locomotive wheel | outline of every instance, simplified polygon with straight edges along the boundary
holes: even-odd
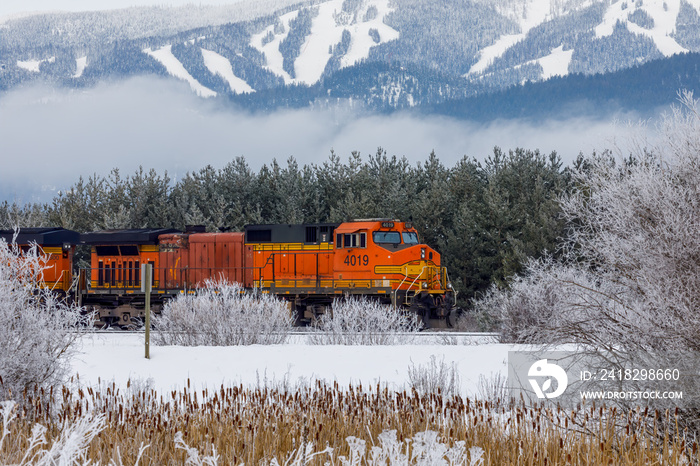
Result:
[[[452,308],[449,312],[446,318],[446,323],[448,328],[452,328],[451,329],[455,327],[458,316],[458,312],[457,308]]]
[[[409,310],[414,313],[417,317],[419,324],[422,323],[422,329],[424,330],[433,327],[433,321],[436,319],[431,319],[431,311],[435,306],[434,300],[430,294],[426,293],[421,293],[414,296]]]
[[[106,316],[101,318],[102,323],[103,321],[102,329],[109,329],[113,326],[117,324],[118,319],[119,318],[110,316]]]
[[[294,306],[294,327],[305,327],[309,325],[309,320],[304,318],[304,314],[305,306],[299,305]]]

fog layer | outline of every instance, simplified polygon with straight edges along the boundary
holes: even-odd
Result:
[[[497,146],[506,149],[521,147],[548,152],[556,150],[568,164],[579,154],[612,147],[623,129],[611,120],[603,121],[581,118],[543,122],[536,125],[521,121],[497,121],[485,125],[441,117],[419,117],[397,114],[386,116],[368,115],[342,108],[330,110],[289,110],[263,115],[223,108],[219,103],[194,97],[188,86],[171,80],[152,78],[138,78],[82,91],[73,91],[36,87],[13,91],[0,97],[0,153],[2,157],[0,176],[0,200],[24,202],[50,200],[56,191],[72,185],[80,176],[105,175],[116,166],[126,175],[141,166],[167,172],[175,178],[208,165],[220,168],[236,156],[244,156],[255,171],[275,158],[282,164],[292,155],[301,165],[326,161],[332,149],[344,160],[355,150],[365,155],[376,152],[380,145],[390,155],[404,156],[413,163],[421,162],[434,150],[444,165],[451,166],[464,155],[482,160]]]

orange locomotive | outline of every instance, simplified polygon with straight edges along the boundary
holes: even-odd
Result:
[[[45,267],[41,275],[44,286],[62,296],[68,296],[71,289],[73,276],[72,271],[75,246],[79,241],[80,233],[62,228],[23,228],[16,233],[12,230],[0,230],[0,239],[4,239],[10,245],[13,241],[25,252],[31,245],[36,244],[38,248],[38,254],[44,256],[45,261]]]
[[[440,255],[430,247],[419,243],[417,233],[411,224],[389,219],[368,219],[336,224],[290,225],[248,225],[245,230],[246,266],[246,286],[255,286],[285,297],[294,307],[300,320],[309,321],[324,312],[335,297],[348,294],[372,297],[386,303],[410,308],[424,319],[426,324],[431,320],[446,321],[453,309],[455,301],[454,291],[448,281],[446,268],[440,266]]]
[[[131,230],[96,232],[82,235],[82,242],[92,246],[91,270],[81,271],[86,286],[80,293],[83,304],[96,306],[104,324],[129,325],[143,316],[144,294],[140,292],[140,264],[151,263],[154,269],[152,303],[156,309],[167,299],[184,292],[192,292],[209,280],[224,280],[241,283],[247,288],[255,288],[283,297],[296,312],[299,323],[307,323],[326,311],[334,299],[346,295],[364,296],[413,310],[428,325],[448,323],[455,304],[455,294],[448,280],[447,269],[441,266],[440,255],[430,247],[419,243],[417,233],[410,223],[389,219],[366,219],[351,222],[295,225],[248,225],[243,232],[205,233],[202,227],[189,228],[185,233],[172,230]]]

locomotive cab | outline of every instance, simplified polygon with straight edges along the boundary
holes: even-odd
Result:
[[[335,279],[343,286],[368,288],[373,294],[386,296],[385,301],[401,307],[407,307],[422,317],[426,324],[431,320],[444,321],[449,317],[455,303],[454,292],[448,282],[446,269],[441,266],[439,253],[425,244],[420,244],[417,232],[410,222],[388,219],[365,219],[341,224],[336,230],[336,252],[334,260]]]

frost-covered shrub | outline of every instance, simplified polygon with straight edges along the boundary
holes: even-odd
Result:
[[[623,311],[613,297],[622,290],[612,282],[601,282],[593,272],[579,265],[566,265],[546,257],[539,260],[532,260],[527,263],[524,275],[513,277],[507,290],[494,287],[474,304],[474,312],[490,327],[499,330],[501,342],[520,343],[565,343],[580,342],[594,337],[609,338],[609,333],[602,334],[603,317],[608,316],[615,321]]]
[[[620,160],[608,153],[594,155],[580,162],[572,172],[573,190],[561,199],[562,212],[571,227],[562,247],[563,259],[557,262],[548,259],[531,262],[523,276],[515,278],[506,290],[494,290],[474,306],[500,326],[504,341],[533,343],[576,343],[583,353],[617,362],[615,367],[674,367],[685,373],[696,373],[700,352],[700,181],[700,110],[691,93],[682,93],[679,105],[662,119],[659,130],[660,142],[652,146],[640,142],[632,157]],[[695,432],[700,432],[700,404],[690,396],[680,401],[659,401],[655,407],[672,408],[678,403]],[[697,377],[686,377],[673,388],[696,394],[700,387]]]
[[[507,376],[500,372],[492,373],[488,376],[482,375],[479,376],[476,397],[479,400],[488,402],[492,406],[500,406],[506,404],[510,401],[510,390],[507,383]]]
[[[219,346],[265,344],[280,344],[285,342],[293,324],[294,318],[285,302],[267,294],[245,291],[239,284],[222,281],[207,281],[204,286],[195,293],[182,295],[166,303],[161,315],[153,317],[153,326],[156,331],[153,339],[154,343],[160,345],[205,346]]]
[[[67,303],[44,286],[42,272],[48,263],[35,244],[23,252],[18,245],[0,240],[0,400],[20,398],[24,390],[56,386],[62,382],[67,372],[69,360],[73,353],[75,341],[87,327],[90,318],[81,314],[81,308]]]
[[[524,275],[512,281],[508,290],[492,292],[475,306],[502,324],[504,337],[509,341],[538,342],[581,342],[593,345],[613,345],[623,349],[653,349],[657,351],[700,350],[700,313],[700,197],[700,115],[697,102],[688,92],[681,95],[681,104],[665,116],[660,126],[661,142],[654,147],[641,148],[630,158],[620,160],[607,153],[586,158],[572,173],[575,189],[561,199],[562,213],[572,227],[562,246],[564,260],[557,262],[547,259],[530,263]]]
[[[182,432],[177,432],[174,437],[175,449],[184,450],[187,456],[186,463],[187,465],[196,466],[214,466],[218,465],[219,457],[214,446],[212,445],[212,455],[201,455],[197,449],[189,446],[184,440]]]
[[[349,457],[339,456],[341,466],[354,466],[362,464],[381,465],[416,465],[433,466],[437,465],[446,466],[466,465],[473,466],[482,465],[484,450],[478,447],[472,447],[467,451],[465,441],[456,441],[452,447],[442,442],[438,433],[430,430],[416,433],[411,440],[402,442],[397,439],[397,430],[384,430],[378,437],[378,445],[372,446],[369,452],[369,458],[365,458],[366,452],[366,441],[350,436],[346,440],[350,449]]]
[[[332,310],[321,316],[314,327],[314,331],[309,336],[309,342],[313,344],[328,345],[380,345],[401,344],[411,342],[413,336],[419,329],[419,325],[413,316],[400,309],[363,298],[362,299],[349,298],[337,299],[333,302]]]
[[[455,363],[447,364],[442,357],[439,361],[435,355],[431,355],[428,363],[424,365],[420,364],[418,365],[412,364],[408,369],[408,376],[411,387],[421,394],[440,394],[447,397],[459,396],[461,391],[461,383],[458,370]]]
[[[377,443],[367,451],[367,441],[353,436],[348,436],[345,440],[349,448],[348,456],[341,455],[337,457],[339,466],[382,465],[449,466],[478,466],[484,464],[484,449],[474,446],[467,450],[465,440],[456,441],[452,447],[443,442],[438,432],[428,430],[416,433],[413,437],[403,441],[398,440],[396,430],[385,430],[377,436]],[[313,442],[302,440],[299,446],[285,458],[273,458],[269,461],[263,461],[259,464],[273,466],[303,466],[316,461],[316,457],[333,459],[334,448],[328,446],[324,449],[317,451]],[[197,449],[188,446],[183,440],[182,433],[178,432],[175,437],[176,448],[184,450],[187,455],[187,463],[196,466],[216,466],[219,459],[214,447],[212,455],[201,455]],[[327,460],[324,464],[334,464]]]
[[[16,405],[13,401],[0,402],[0,418],[2,431],[0,437],[0,458],[21,457],[18,466],[30,465],[35,466],[44,466],[67,465],[85,466],[95,464],[88,456],[88,450],[89,446],[101,431],[105,430],[106,422],[104,414],[87,413],[75,421],[65,423],[57,438],[49,446],[46,437],[48,428],[38,423],[34,425],[28,438],[23,438],[17,435],[11,435],[11,425],[17,416]],[[133,464],[137,466],[147,447],[141,444],[136,460]],[[117,447],[117,461],[113,460],[108,465],[115,466],[123,466]]]

